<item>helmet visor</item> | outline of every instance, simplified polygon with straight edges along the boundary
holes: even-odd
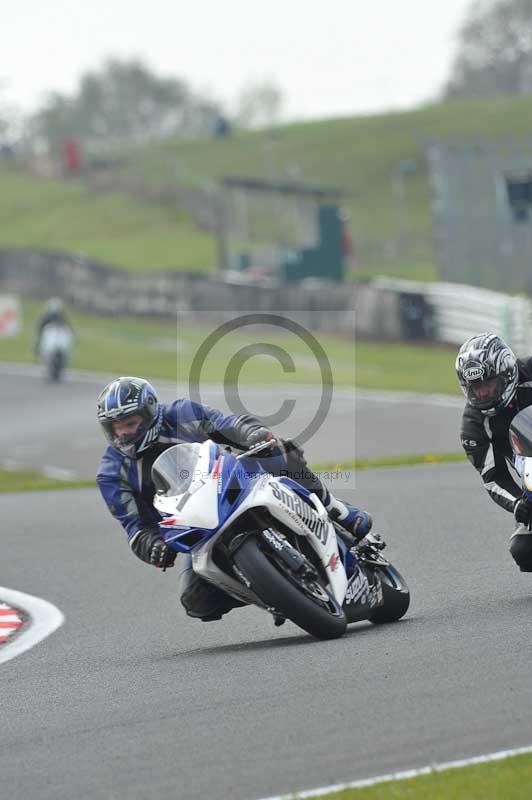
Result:
[[[482,410],[486,410],[497,406],[503,397],[507,382],[504,376],[496,376],[484,381],[481,380],[468,382],[467,387],[467,398],[470,404],[474,407]]]
[[[119,446],[128,446],[135,443],[145,432],[145,427],[142,418],[138,413],[124,418],[111,421],[111,428],[114,442]]]
[[[135,445],[139,443],[145,435],[147,428],[143,415],[138,412],[115,419],[101,419],[100,421],[108,440],[112,446],[127,455],[132,455],[135,449]]]

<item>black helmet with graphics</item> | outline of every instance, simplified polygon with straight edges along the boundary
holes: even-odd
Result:
[[[491,415],[508,406],[515,394],[518,383],[518,367],[515,355],[505,342],[498,336],[492,333],[482,333],[467,340],[460,348],[456,361],[456,371],[460,385],[469,405],[481,411],[487,415]]]

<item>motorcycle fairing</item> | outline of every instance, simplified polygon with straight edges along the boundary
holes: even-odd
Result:
[[[186,492],[176,496],[156,495],[154,505],[160,513],[168,516],[159,524],[164,537],[176,550],[192,553],[194,570],[207,579],[222,585],[228,576],[216,567],[211,556],[213,547],[226,530],[241,516],[254,509],[263,508],[274,518],[298,535],[306,537],[321,561],[328,579],[330,590],[339,604],[343,603],[347,586],[347,577],[339,554],[335,529],[318,497],[287,477],[277,478],[268,473],[259,473],[245,484],[245,477],[240,481],[238,477],[239,461],[231,454],[222,455],[213,443],[207,440],[200,447],[195,480]],[[227,487],[234,478],[242,489],[233,503],[227,495]],[[232,595],[240,584],[234,580],[233,590]]]
[[[325,509],[317,497],[287,478],[277,478],[266,473],[253,480],[248,492],[234,513],[229,516],[219,530],[217,535],[221,533],[241,515],[254,508],[265,508],[273,518],[278,520],[299,535],[307,538],[318,555],[325,569],[331,590],[338,603],[342,604],[347,586],[347,579],[338,550],[337,539],[333,524],[329,519]],[[313,505],[314,509],[302,498],[306,497]]]
[[[72,349],[73,339],[72,331],[64,324],[50,322],[43,328],[40,339],[39,349],[42,356],[45,357],[54,350],[59,350],[67,354]]]
[[[169,496],[156,494],[153,501],[156,509],[162,514],[172,519],[173,524],[170,524],[170,519],[163,520],[162,529],[170,527],[181,529],[180,533],[185,529],[195,528],[201,531],[211,531],[218,527],[220,519],[218,511],[218,488],[220,457],[217,453],[217,449],[214,443],[207,441],[202,444],[199,450],[199,456],[192,476],[192,481],[185,491],[178,494]],[[182,447],[181,444],[173,447]],[[183,523],[186,516],[186,525]]]
[[[524,470],[523,475],[524,487],[528,495],[532,498],[532,457],[526,457],[525,459]]]
[[[532,457],[524,456],[516,454],[514,457],[514,466],[523,483],[523,488],[526,494],[532,499]]]

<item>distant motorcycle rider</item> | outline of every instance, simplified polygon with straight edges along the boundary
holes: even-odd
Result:
[[[291,475],[308,490],[317,494],[327,509],[329,516],[358,541],[370,532],[372,521],[369,514],[333,497],[316,474],[311,471],[300,448],[293,441],[275,440],[272,432],[251,415],[225,415],[220,411],[186,399],[179,399],[167,404],[160,403],[152,386],[145,379],[134,377],[120,377],[107,385],[99,396],[97,406],[98,419],[109,444],[98,467],[97,482],[103,498],[114,517],[123,525],[133,552],[142,560],[158,568],[172,567],[177,554],[165,542],[159,532],[158,523],[161,518],[152,505],[155,489],[151,476],[151,468],[157,457],[168,448],[180,442],[200,442],[210,439],[221,445],[247,450],[259,444],[272,442],[267,455],[257,455],[265,469]],[[180,578],[181,601],[189,615],[207,621],[217,619],[239,603],[218,588],[199,577],[192,570],[189,555]]]
[[[44,310],[37,321],[36,326],[34,349],[35,357],[39,356],[41,341],[43,332],[46,326],[53,324],[62,326],[68,328],[71,333],[73,333],[73,329],[71,324],[65,311],[63,301],[59,298],[50,298],[47,302]]]
[[[482,333],[468,339],[460,348],[456,361],[456,370],[458,379],[467,401],[462,420],[461,433],[461,442],[469,460],[480,474],[490,497],[500,506],[514,515],[516,525],[510,540],[510,553],[522,572],[532,572],[532,506],[522,491],[518,475],[515,469],[509,437],[509,430],[512,419],[522,409],[532,404],[532,358],[518,359],[504,341],[494,333]]]

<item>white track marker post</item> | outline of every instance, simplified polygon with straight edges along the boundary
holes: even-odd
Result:
[[[64,617],[61,611],[50,603],[40,598],[18,591],[5,588],[0,586],[0,600],[25,612],[28,616],[28,620],[24,625],[20,633],[15,634],[12,641],[8,641],[0,647],[0,664],[4,663],[32,648],[60,627],[64,621]]]

